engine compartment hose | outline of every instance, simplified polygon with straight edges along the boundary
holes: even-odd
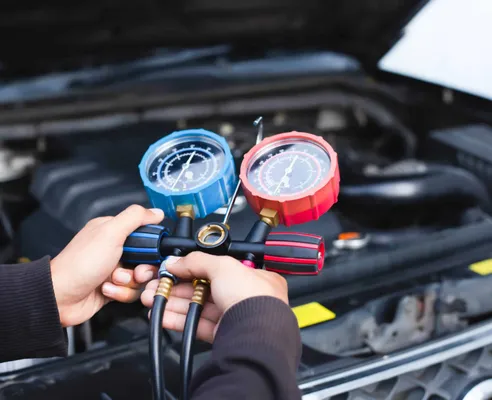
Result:
[[[154,297],[154,301],[151,312],[149,349],[151,364],[151,377],[154,400],[166,400],[166,394],[162,347],[163,337],[163,330],[162,325],[165,308],[174,283],[173,279],[168,277],[164,277],[159,280],[159,284]]]
[[[461,168],[441,165],[432,165],[427,167],[425,172],[412,174],[370,177],[364,177],[363,182],[355,184],[342,185],[340,189],[340,197],[345,204],[358,204],[365,207],[369,205],[387,206],[416,205],[428,203],[451,202],[472,206],[479,206],[486,209],[490,208],[490,197],[485,186],[475,175]]]
[[[310,277],[306,276],[299,279],[292,277],[286,277],[289,284],[289,296],[299,296],[334,287],[357,281],[361,282],[365,278],[403,269],[410,267],[416,264],[432,260],[462,251],[468,251],[472,247],[492,241],[492,223],[489,219],[479,223],[458,228],[454,228],[423,236],[421,240],[413,241],[406,246],[371,254],[364,253],[363,257],[352,253],[348,258],[336,261],[325,261],[325,267],[318,276]]]
[[[190,385],[193,369],[193,346],[195,342],[200,318],[204,305],[208,298],[210,291],[210,284],[208,280],[196,279],[192,282],[195,288],[194,291],[187,315],[184,328],[181,352],[181,363],[180,367],[181,377],[181,387],[180,400],[189,400],[190,392],[189,384]]]

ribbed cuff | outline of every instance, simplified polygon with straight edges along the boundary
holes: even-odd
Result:
[[[289,306],[277,298],[266,296],[258,296],[241,301],[229,309],[224,315],[220,323],[214,342],[214,350],[223,351],[222,346],[233,346],[237,349],[241,348],[258,350],[259,345],[267,351],[272,351],[276,353],[282,353],[290,367],[296,370],[299,364],[301,355],[301,343],[300,334],[296,318]]]
[[[67,343],[65,334],[61,325],[51,278],[50,258],[47,256],[34,262],[14,265],[0,265],[0,285],[2,289],[0,293],[0,359],[5,360],[67,356]]]

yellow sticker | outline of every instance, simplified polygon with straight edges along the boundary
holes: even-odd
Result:
[[[316,302],[310,303],[295,307],[292,309],[298,321],[299,328],[303,328],[331,320],[336,318],[336,314],[331,311],[320,304]]]
[[[488,259],[469,265],[469,269],[478,274],[484,276],[491,274],[492,274],[492,259]]]

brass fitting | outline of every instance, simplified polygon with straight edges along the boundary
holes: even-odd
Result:
[[[201,228],[197,236],[198,240],[201,244],[208,245],[214,245],[219,243],[225,238],[226,234],[225,229],[221,226],[217,224],[210,224]]]
[[[168,277],[164,277],[159,280],[159,284],[155,294],[155,296],[162,296],[166,298],[167,299],[170,297],[171,291],[174,284],[173,280]]]
[[[191,302],[197,303],[203,306],[207,300],[209,294],[210,288],[210,283],[208,280],[200,279],[194,279],[193,281],[194,291]]]
[[[195,288],[198,284],[202,284],[205,285],[210,286],[210,281],[209,281],[205,279],[201,279],[195,278],[193,281],[193,285]]]
[[[195,214],[194,209],[192,205],[180,205],[176,207],[176,212],[179,218],[180,217],[188,217],[194,220],[195,218]]]
[[[274,228],[278,226],[279,222],[279,219],[278,212],[274,210],[266,208],[264,208],[260,211],[259,216],[260,214],[260,220],[266,223],[270,226]]]

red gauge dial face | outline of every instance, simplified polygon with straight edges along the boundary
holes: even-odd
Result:
[[[281,140],[265,147],[253,157],[248,168],[247,179],[259,192],[273,197],[300,196],[318,186],[330,171],[331,161],[329,155],[324,149],[315,143],[300,139],[293,138]]]
[[[293,131],[269,137],[251,149],[245,156],[242,164],[240,177],[245,195],[254,211],[258,213],[263,209],[268,209],[277,211],[281,223],[287,226],[303,223],[317,219],[336,203],[339,190],[339,174],[336,154],[330,145],[320,137],[307,133]]]

